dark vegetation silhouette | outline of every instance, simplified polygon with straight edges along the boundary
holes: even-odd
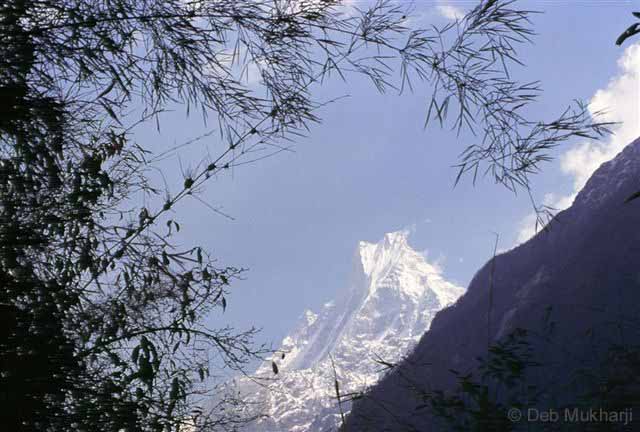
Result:
[[[239,268],[222,266],[198,245],[180,249],[172,236],[181,227],[175,216],[182,200],[195,198],[208,179],[237,166],[279,153],[309,129],[323,103],[313,96],[313,88],[331,75],[368,77],[379,91],[408,89],[422,81],[435,86],[426,121],[436,119],[443,123],[455,111],[455,127],[477,129],[482,138],[468,147],[461,160],[460,175],[484,168],[508,188],[528,187],[527,177],[545,160],[548,149],[574,136],[599,137],[608,125],[591,119],[582,103],[561,113],[554,121],[533,122],[518,113],[540,94],[537,83],[519,83],[510,78],[509,66],[518,62],[514,46],[529,39],[528,12],[514,9],[509,1],[484,1],[463,20],[438,29],[410,30],[406,25],[408,11],[390,2],[381,1],[353,16],[343,14],[337,1],[118,0],[11,0],[0,3],[0,368],[1,418],[3,429],[14,431],[157,431],[228,428],[245,421],[234,408],[243,402],[230,395],[209,413],[198,407],[214,386],[214,365],[242,372],[249,361],[267,352],[252,342],[256,329],[206,328],[204,317],[226,310],[231,283],[243,273]],[[196,139],[214,139],[218,153],[184,174],[183,183],[162,190],[153,184],[148,173],[157,157],[149,143],[136,144],[132,135],[140,124],[161,120],[160,114],[177,105],[214,121],[217,135],[210,132]],[[260,74],[260,91],[245,84],[252,67]],[[156,207],[141,205],[135,197],[145,196]]]

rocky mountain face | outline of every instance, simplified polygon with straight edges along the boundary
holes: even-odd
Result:
[[[526,382],[540,391],[535,407],[574,407],[586,390],[607,391],[616,375],[618,388],[638,387],[638,376],[621,366],[624,356],[632,355],[631,364],[640,367],[639,356],[628,349],[640,345],[640,199],[625,203],[625,199],[640,189],[640,138],[629,145],[616,157],[599,168],[578,195],[570,208],[558,214],[548,230],[539,233],[527,242],[491,260],[477,272],[464,296],[453,306],[438,313],[428,331],[408,358],[378,383],[366,396],[355,403],[344,431],[439,431],[452,429],[423,397],[436,389],[452,395],[459,391],[459,379],[451,370],[478,377],[478,357],[487,359],[488,347],[504,340],[519,329],[527,330],[527,342],[540,366],[525,371]],[[517,422],[510,425],[516,430],[548,430],[549,424]],[[618,399],[639,409],[638,391]],[[599,403],[609,400],[607,394],[599,393]],[[581,431],[586,425],[572,425]]]
[[[346,288],[338,299],[326,304],[316,313],[308,310],[303,314],[297,329],[284,339],[276,355],[258,369],[253,380],[245,377],[236,380],[234,384],[241,397],[248,401],[255,411],[268,416],[247,426],[245,430],[277,432],[328,431],[337,430],[342,412],[346,414],[351,409],[348,402],[338,403],[335,384],[337,379],[340,394],[347,398],[350,393],[361,391],[378,381],[385,368],[376,359],[394,363],[404,357],[429,327],[433,318],[438,311],[457,300],[464,290],[444,280],[438,268],[428,263],[423,256],[408,245],[406,232],[387,233],[378,244],[360,242],[354,256],[352,273]],[[274,374],[272,362],[276,364],[278,373]]]

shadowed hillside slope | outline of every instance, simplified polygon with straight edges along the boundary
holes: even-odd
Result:
[[[529,241],[491,260],[477,272],[466,293],[455,305],[438,313],[413,353],[382,380],[363,398],[355,403],[345,429],[349,431],[409,431],[450,430],[425,402],[424,395],[435,389],[451,392],[457,388],[458,380],[452,371],[477,373],[478,357],[486,357],[488,347],[502,340],[517,329],[526,329],[536,360],[543,364],[526,372],[526,383],[540,390],[537,407],[571,406],[595,384],[585,377],[584,371],[596,371],[596,376],[609,383],[616,372],[616,360],[611,358],[611,348],[618,346],[632,348],[640,344],[640,199],[624,204],[625,199],[640,188],[640,138],[626,147],[617,157],[601,166],[591,177],[570,208],[560,213],[548,231],[539,233]],[[625,399],[630,407],[640,405],[635,393]],[[637,385],[637,376],[628,376],[625,385]],[[534,428],[542,425],[518,423],[512,427]]]

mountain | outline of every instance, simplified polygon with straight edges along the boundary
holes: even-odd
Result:
[[[336,300],[325,304],[317,313],[307,310],[302,316],[298,327],[284,339],[276,354],[259,368],[253,378],[240,378],[235,381],[235,390],[258,412],[269,416],[249,425],[246,430],[275,432],[322,431],[336,430],[340,420],[340,408],[344,412],[351,410],[348,401],[340,407],[337,402],[335,383],[336,378],[342,395],[363,390],[377,381],[385,368],[374,360],[397,362],[412,348],[429,326],[436,313],[444,307],[453,303],[463,293],[463,289],[444,280],[438,267],[428,263],[422,255],[411,248],[407,242],[407,232],[393,232],[385,235],[379,243],[360,242],[354,256],[352,273],[345,289]],[[274,375],[272,361],[277,365],[278,373]]]
[[[435,408],[429,395],[450,395],[460,394],[460,377],[467,375],[480,382],[479,359],[489,359],[488,346],[504,343],[523,328],[526,343],[539,366],[531,365],[523,370],[524,383],[537,391],[536,399],[529,404],[537,409],[581,406],[597,409],[605,405],[639,409],[640,334],[640,199],[625,204],[625,199],[640,188],[640,138],[629,145],[612,160],[599,167],[568,209],[558,214],[547,230],[540,232],[529,241],[491,260],[475,274],[466,293],[451,307],[439,312],[411,355],[354,404],[345,429],[351,431],[430,431],[451,430],[451,419],[447,420]],[[485,378],[490,394],[496,394],[496,404],[507,400],[507,390],[498,387],[497,381]],[[509,426],[519,430],[550,430],[548,424],[517,422]],[[587,430],[585,425],[574,425],[576,430]],[[608,423],[609,430],[621,430]]]

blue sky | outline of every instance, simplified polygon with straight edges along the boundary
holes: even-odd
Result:
[[[335,80],[318,89],[320,96],[350,95],[320,111],[322,123],[312,127],[308,138],[299,140],[293,150],[237,169],[210,182],[200,198],[235,218],[231,221],[213,212],[197,200],[180,202],[174,217],[182,224],[180,242],[185,245],[198,243],[210,250],[220,264],[249,268],[244,280],[234,284],[225,315],[217,312],[210,318],[211,325],[255,326],[264,328],[258,341],[279,344],[306,308],[316,310],[345,287],[354,251],[359,240],[376,242],[387,232],[412,227],[411,244],[441,266],[445,278],[464,286],[491,255],[495,232],[500,233],[500,249],[509,249],[529,234],[531,208],[526,194],[515,195],[485,178],[473,186],[468,178],[454,188],[456,158],[473,137],[433,126],[423,129],[430,87],[425,83],[412,94],[378,94],[370,83],[354,78],[346,84]],[[624,121],[616,136],[596,145],[575,141],[566,143],[553,154],[558,157],[534,178],[534,195],[541,201],[565,207],[590,172],[640,133],[638,115],[640,48],[627,43],[626,49],[614,46],[615,37],[633,21],[631,1],[517,1],[526,8],[544,11],[532,21],[537,34],[532,45],[523,45],[519,51],[527,67],[517,69],[516,77],[524,81],[540,80],[545,93],[531,111],[531,119],[549,120],[558,115],[576,98],[592,101],[593,108],[610,105],[609,119]],[[196,135],[203,130],[198,117],[188,118],[181,109],[162,117],[160,134],[153,124],[138,130],[136,140],[157,153]],[[223,146],[214,135],[157,164],[169,183],[181,184],[180,167],[194,166],[208,152],[213,154]],[[415,1],[415,25],[441,24],[477,3],[470,1],[419,1]]]

